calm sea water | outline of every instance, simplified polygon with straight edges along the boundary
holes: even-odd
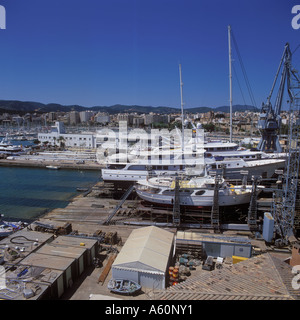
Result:
[[[91,170],[92,171],[85,170],[81,171],[77,170],[52,170],[41,168],[28,168],[0,167],[0,213],[4,215],[4,219],[34,219],[51,209],[66,207],[71,199],[75,196],[79,194],[76,190],[77,187],[89,187],[99,181],[100,172]]]

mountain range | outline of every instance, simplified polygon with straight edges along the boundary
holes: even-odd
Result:
[[[156,107],[149,106],[129,105],[124,105],[118,104],[110,106],[96,106],[88,108],[83,106],[75,105],[64,105],[52,103],[48,104],[44,104],[39,102],[24,101],[12,100],[0,100],[0,113],[17,113],[21,114],[30,113],[64,112],[77,111],[86,111],[88,110],[100,112],[107,112],[111,114],[130,112],[135,112],[141,114],[150,112],[164,114],[177,113],[181,112],[179,108],[166,107],[162,106]],[[216,108],[208,107],[185,108],[185,113],[205,113],[210,111],[219,112],[229,112],[229,106],[221,106]],[[233,112],[240,111],[245,111],[247,110],[257,112],[260,110],[253,106],[247,105],[234,105],[232,108]]]

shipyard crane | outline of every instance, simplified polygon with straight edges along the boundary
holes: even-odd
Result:
[[[285,87],[285,83],[287,82],[288,91],[290,91],[291,63],[291,56],[292,56],[288,42],[285,46],[284,50],[273,84],[269,95],[267,99],[266,103],[262,103],[262,106],[258,122],[258,128],[260,131],[262,136],[257,148],[261,151],[268,152],[283,152],[279,142],[279,132],[281,124],[281,119],[280,115],[284,93]],[[277,81],[279,77],[279,73],[282,67],[280,83],[277,96],[275,102],[274,108],[272,107],[271,100],[270,102]]]
[[[282,189],[279,189],[274,192],[274,201],[272,213],[275,223],[275,231],[279,237],[275,240],[275,244],[279,246],[282,245],[287,245],[291,236],[293,236],[294,222],[296,203],[300,160],[299,155],[299,149],[300,109],[300,78],[296,70],[293,69],[291,63],[291,54],[287,45],[286,48],[288,57],[285,61],[286,67],[285,65],[290,106],[289,111],[289,128],[287,152],[287,158],[285,172],[283,178],[283,182]]]

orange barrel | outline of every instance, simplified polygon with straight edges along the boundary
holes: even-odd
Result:
[[[170,275],[169,282],[169,286],[172,286],[175,280],[172,275],[171,277]]]
[[[178,277],[179,269],[178,268],[174,268],[173,271],[173,278],[177,279]]]
[[[172,276],[173,274],[174,267],[173,269],[173,267],[169,267],[169,275]]]

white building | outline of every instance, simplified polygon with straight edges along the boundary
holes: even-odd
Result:
[[[52,145],[59,145],[62,141],[66,147],[88,148],[92,149],[96,148],[96,138],[94,134],[67,134],[65,131],[64,124],[61,122],[55,122],[55,125],[51,127],[51,132],[47,133],[38,133],[38,140],[42,142],[48,142]]]
[[[145,288],[158,289],[163,289],[166,287],[167,273],[170,261],[172,258],[174,242],[174,234],[163,229],[153,226],[133,230],[117,257],[112,266],[112,277],[115,279],[127,279],[135,281]]]
[[[95,113],[96,112],[90,111],[82,111],[80,112],[79,113],[80,121],[83,123],[85,123],[89,121]]]

